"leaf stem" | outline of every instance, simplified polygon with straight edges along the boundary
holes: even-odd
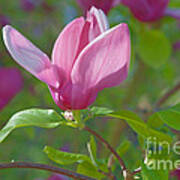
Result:
[[[101,136],[93,130],[86,126],[85,125],[84,130],[85,130],[87,131],[91,134],[98,138],[102,144],[104,144],[111,152],[118,160],[120,164],[123,171],[127,171],[127,169],[124,162],[118,154],[108,142]]]
[[[166,102],[168,98],[178,91],[180,90],[180,82],[176,84],[176,86],[171,89],[166,93],[165,92],[164,96],[161,97],[155,105],[157,108],[159,107]]]
[[[59,174],[64,175],[68,177],[70,177],[74,179],[83,180],[96,180],[93,178],[91,178],[77,173],[69,170],[63,169],[61,168],[48,165],[36,163],[22,162],[14,162],[12,163],[0,163],[0,169],[18,168],[25,168],[36,169],[48,171]]]

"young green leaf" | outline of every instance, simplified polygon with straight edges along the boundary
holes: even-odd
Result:
[[[162,170],[154,169],[150,169],[144,164],[142,164],[142,170],[141,172],[143,180],[168,180],[168,170]]]
[[[169,126],[169,127],[173,128],[177,130],[180,130],[180,103],[166,110],[161,111],[157,112],[149,118],[152,119],[155,121],[158,121],[159,119]]]
[[[144,180],[154,179],[159,180],[168,180],[168,173],[170,169],[173,169],[173,162],[174,162],[171,158],[171,152],[169,151],[169,147],[167,147],[167,145],[163,147],[159,144],[160,145],[153,144],[152,142],[151,147],[146,147],[149,149],[146,149],[146,159],[145,161],[141,163],[142,171],[142,176]]]
[[[91,162],[85,162],[87,161],[80,163],[77,168],[77,173],[80,173],[87,176],[98,179],[99,180],[103,179],[105,176],[103,174],[99,173],[97,169]]]
[[[68,165],[76,163],[81,163],[85,161],[90,161],[89,157],[85,155],[72,153],[60,151],[48,146],[47,145],[44,149],[44,152],[48,155],[49,159],[50,159],[55,162],[62,165]]]
[[[163,141],[165,140],[171,143],[172,142],[172,138],[170,136],[163,133],[155,130],[147,126],[135,113],[128,111],[118,111],[120,112],[113,113],[108,115],[108,116],[117,118],[125,120],[134,131],[138,134],[144,137],[145,138],[152,137],[156,137],[157,139],[157,141]]]
[[[121,157],[127,152],[131,145],[131,142],[127,140],[125,140],[125,141],[121,143],[117,149],[118,150],[116,150],[120,157]]]
[[[109,113],[113,113],[113,110],[110,109],[105,107],[92,107],[90,110],[91,114],[94,116],[103,116],[109,114]]]
[[[159,128],[163,126],[164,124],[164,123],[159,116],[156,115],[156,113],[151,116],[149,118],[147,122],[147,125],[150,127],[156,129],[154,128]]]
[[[142,60],[148,65],[154,68],[158,68],[167,62],[168,58],[170,57],[171,51],[171,45],[169,41],[166,37],[164,33],[160,31],[156,30],[153,30],[145,32],[140,36],[139,48],[138,46],[138,52]]]
[[[32,126],[44,128],[54,128],[62,124],[63,124],[63,120],[61,116],[56,112],[53,110],[32,109],[31,109],[29,109],[17,113],[11,117],[9,121],[1,131],[0,129],[0,142],[2,142],[13,130],[17,128],[24,127]]]

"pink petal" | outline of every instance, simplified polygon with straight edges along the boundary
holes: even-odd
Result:
[[[84,91],[82,91],[81,86],[76,85],[72,85],[72,83],[68,82],[70,83],[65,84],[59,89],[54,88],[50,87],[50,91],[55,102],[62,110],[76,110],[88,108],[86,107],[92,103],[95,99],[94,93],[95,94],[93,89],[91,90],[87,90],[84,94]],[[93,93],[93,97],[92,95]]]
[[[120,84],[124,80],[126,79],[128,72],[130,57],[130,39],[128,27],[126,24],[121,24],[104,33],[97,38],[93,41],[87,46],[85,48],[81,53],[75,63],[71,75],[73,87],[72,93],[74,97],[74,99],[79,98],[79,102],[85,96],[89,96],[89,100],[88,104],[93,102],[98,92],[104,88],[115,86]],[[79,96],[77,89],[81,92],[82,96]]]
[[[44,82],[48,84],[48,85],[53,87],[55,88],[59,88],[66,79],[65,77],[65,73],[62,71],[64,70],[62,70],[55,65],[51,65],[50,67],[45,69],[38,74],[39,79]]]
[[[79,39],[80,43],[79,41],[79,47],[77,53],[77,55],[75,59],[77,58],[77,57],[84,48],[89,42],[89,38],[90,24],[91,26],[90,22],[86,21],[85,22],[83,29],[81,33],[80,40]]]
[[[55,77],[51,69],[52,68],[49,59],[46,54],[45,54],[36,47],[28,40],[23,36],[16,30],[10,26],[8,25],[3,28],[3,36],[5,44],[12,57],[16,60],[15,61],[31,73],[39,79],[53,86],[56,86],[57,82],[55,81],[49,81],[47,75],[48,74]]]
[[[89,32],[89,37],[90,41],[94,40],[95,38],[104,32],[109,29],[109,24],[106,16],[102,10],[98,9],[97,9],[94,7],[92,7],[90,11],[87,14],[87,22],[88,20],[91,24]]]
[[[100,27],[101,33],[102,33],[109,29],[109,23],[107,17],[101,9],[97,9],[94,7],[92,7],[90,11],[91,14],[94,14],[97,20]]]
[[[66,26],[62,33],[59,36],[56,42],[54,47],[52,56],[53,62],[53,64],[55,64],[65,72],[67,77],[69,77],[72,69],[73,63],[74,65],[75,60],[79,53],[84,47],[88,42],[88,31],[89,27],[88,23],[86,23],[83,17],[76,19]]]
[[[23,82],[22,77],[19,70],[15,68],[0,68],[0,110],[4,108],[13,98],[22,88],[23,86]]]

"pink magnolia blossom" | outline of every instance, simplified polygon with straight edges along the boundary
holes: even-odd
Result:
[[[0,71],[0,110],[2,110],[12,99],[22,88],[23,84],[23,81],[20,73],[18,69],[14,68],[2,68],[1,66]]]
[[[116,4],[118,3],[116,2],[120,0],[77,0],[78,3],[84,11],[85,12],[86,12],[91,9],[92,5],[93,6],[97,8],[101,9],[107,14],[112,7]]]
[[[35,6],[34,0],[20,0],[20,4],[22,9],[27,12],[30,12],[34,10]]]
[[[169,16],[177,19],[180,20],[180,9],[170,8],[168,8],[168,5],[170,0],[133,0],[119,0],[119,4],[120,2],[129,8],[135,17],[139,20],[143,22],[150,22],[158,20],[162,17],[165,16]]]
[[[170,177],[176,177],[178,179],[176,180],[180,180],[180,167],[179,169],[172,171],[170,175],[172,176]]]
[[[93,7],[87,14],[87,18],[86,20],[82,17],[76,19],[67,25],[57,39],[52,52],[52,63],[49,59],[48,56],[36,47],[11,26],[5,26],[3,29],[3,36],[5,44],[10,53],[17,63],[18,63],[39,79],[48,85],[54,100],[59,107],[64,110],[71,109],[85,109],[94,102],[97,96],[98,92],[106,88],[119,85],[127,77],[128,73],[130,57],[130,39],[128,27],[126,24],[120,24],[111,29],[109,29],[108,23],[104,12]]]
[[[9,19],[5,16],[4,15],[0,15],[0,28],[10,23]]]
[[[169,1],[170,0],[122,0],[122,3],[130,8],[131,11],[135,17],[139,20],[144,22],[155,21],[159,19],[163,16],[164,16],[166,8],[167,8]]]
[[[180,41],[177,41],[177,42],[173,44],[173,48],[175,51],[180,50]]]

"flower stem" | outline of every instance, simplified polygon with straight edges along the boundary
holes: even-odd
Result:
[[[120,164],[123,171],[127,171],[127,169],[124,162],[118,154],[108,142],[101,136],[97,133],[88,127],[86,126],[85,125],[84,130],[86,130],[87,131],[99,139],[101,143],[103,143],[111,152],[118,160]]]
[[[93,178],[91,178],[77,173],[69,170],[64,169],[57,167],[55,167],[43,164],[36,163],[22,162],[15,162],[11,163],[0,163],[0,169],[18,168],[25,168],[36,169],[48,171],[59,174],[64,175],[68,177],[70,177],[74,179],[83,180],[96,180]]]

